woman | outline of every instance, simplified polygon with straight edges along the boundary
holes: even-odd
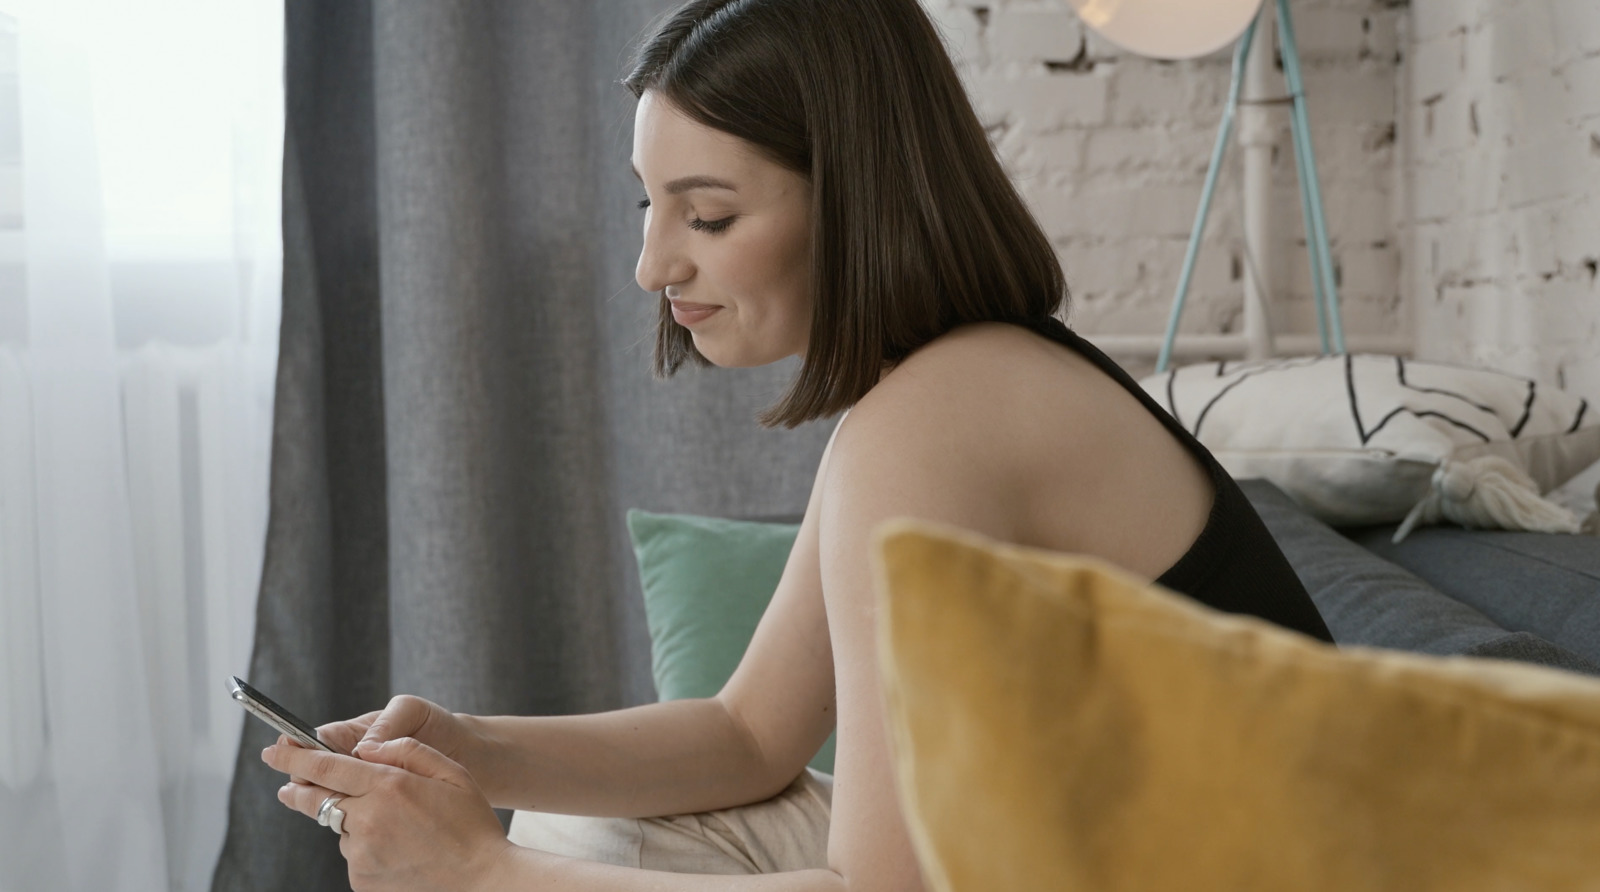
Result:
[[[263,758],[292,777],[279,799],[308,815],[342,814],[342,845],[356,889],[922,889],[895,792],[876,673],[868,534],[882,519],[906,515],[958,525],[1006,542],[1099,556],[1221,609],[1252,613],[1326,640],[1328,632],[1281,554],[1221,467],[1111,362],[1055,319],[1067,292],[1053,249],[1002,172],[934,29],[915,0],[694,0],[673,13],[643,45],[626,84],[638,97],[632,162],[645,191],[644,244],[635,275],[643,290],[662,293],[656,370],[669,375],[685,361],[747,367],[802,356],[794,387],[762,420],[788,426],[845,412],[824,454],[797,540],[773,600],[738,671],[716,698],[655,704],[601,715],[539,718],[462,716],[409,696],[376,713],[321,729],[330,744],[355,748],[355,759],[277,744]],[[631,868],[555,854],[551,847],[599,858],[605,844],[579,838],[614,825],[550,822],[508,842],[489,804],[544,814],[614,816],[639,834],[618,859],[640,864],[673,833],[702,834],[700,854],[659,867],[708,873],[771,870],[771,875],[709,877]],[[804,767],[835,726],[839,739],[834,784]],[[713,823],[653,817],[722,811]]]

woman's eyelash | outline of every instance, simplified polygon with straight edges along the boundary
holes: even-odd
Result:
[[[690,221],[688,225],[696,231],[704,231],[710,233],[719,233],[725,230],[731,225],[734,217],[728,217],[723,219],[714,221],[708,221],[696,218]],[[645,197],[638,202],[637,207],[642,210],[650,208],[652,203],[648,197]]]

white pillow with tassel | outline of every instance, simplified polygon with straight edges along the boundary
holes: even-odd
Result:
[[[1468,527],[1576,533],[1584,520],[1544,495],[1600,459],[1600,412],[1591,412],[1586,400],[1528,379],[1496,372],[1381,355],[1343,354],[1246,362],[1214,362],[1184,366],[1143,380],[1142,386],[1209,449],[1235,478],[1263,477],[1294,497],[1309,512],[1333,526],[1402,522],[1394,537],[1398,542],[1416,526],[1446,520]]]

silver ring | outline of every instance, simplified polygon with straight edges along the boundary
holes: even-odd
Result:
[[[338,834],[343,835],[342,825],[345,818],[345,812],[337,806],[344,797],[332,795],[324,799],[319,808],[317,816],[317,821],[320,825],[328,827]]]

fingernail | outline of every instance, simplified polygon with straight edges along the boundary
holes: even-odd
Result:
[[[261,755],[262,761],[269,761],[269,756],[272,750],[271,746],[263,749]]]

